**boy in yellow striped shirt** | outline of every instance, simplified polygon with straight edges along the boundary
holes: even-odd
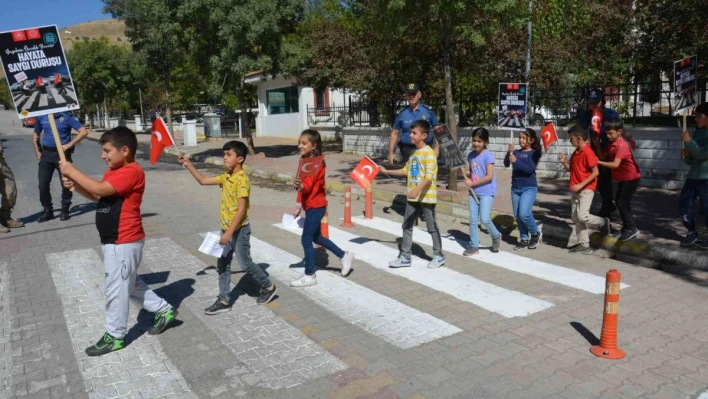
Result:
[[[422,119],[413,123],[410,128],[410,138],[416,149],[411,155],[403,169],[397,170],[388,170],[383,166],[379,165],[380,170],[388,175],[407,176],[407,195],[408,199],[403,220],[403,237],[399,257],[388,265],[392,268],[411,267],[411,261],[414,224],[422,211],[429,232],[433,241],[433,258],[428,264],[428,268],[439,268],[445,263],[445,258],[442,252],[441,238],[435,215],[435,209],[437,201],[437,158],[433,149],[427,145],[425,140],[430,133],[431,125]]]

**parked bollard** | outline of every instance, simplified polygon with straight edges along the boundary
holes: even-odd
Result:
[[[617,270],[612,269],[607,272],[606,279],[606,289],[604,303],[603,321],[600,341],[599,345],[591,347],[590,350],[594,355],[607,359],[621,359],[625,357],[625,353],[617,347],[618,317],[620,287],[621,275]]]
[[[354,226],[352,222],[351,197],[351,187],[346,185],[345,190],[345,197],[344,220],[340,227],[353,228]]]

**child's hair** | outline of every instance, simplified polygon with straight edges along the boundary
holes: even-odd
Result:
[[[575,124],[568,129],[568,133],[569,137],[575,136],[581,138],[585,141],[587,141],[589,137],[589,134],[588,129],[579,124]]]
[[[617,131],[622,131],[624,128],[623,122],[621,118],[617,117],[611,117],[613,118],[609,118],[603,122],[603,126],[605,130],[606,131],[610,130]]]
[[[320,134],[317,130],[311,129],[306,129],[302,131],[301,136],[307,136],[308,140],[313,144],[313,149],[312,156],[320,156],[323,152],[323,148],[322,139]]]
[[[423,120],[419,120],[414,122],[410,125],[410,130],[415,129],[413,128],[418,128],[422,131],[421,132],[426,134],[427,136],[430,132],[431,126],[427,121]]]
[[[117,149],[120,149],[124,147],[128,147],[131,160],[135,155],[137,150],[138,144],[137,138],[134,132],[126,127],[120,126],[112,129],[106,132],[100,137],[99,142],[101,145],[109,143]]]
[[[523,134],[526,134],[529,139],[534,141],[531,144],[531,148],[535,151],[539,152],[539,157],[541,153],[542,154],[540,141],[535,130],[530,128],[526,128]]]
[[[244,157],[244,162],[248,154],[248,148],[246,144],[242,142],[233,140],[227,142],[223,145],[222,150],[225,151],[232,150],[239,157]]]
[[[702,103],[695,107],[694,114],[699,114],[699,113],[703,115],[708,115],[708,103]]]
[[[471,138],[479,137],[485,144],[485,148],[487,147],[486,146],[489,142],[489,132],[486,128],[480,127],[473,130]]]

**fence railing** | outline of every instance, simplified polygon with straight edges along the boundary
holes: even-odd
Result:
[[[608,85],[603,88],[607,106],[614,109],[631,124],[648,124],[659,125],[676,124],[675,117],[673,83],[668,81],[628,84]],[[352,102],[344,106],[318,107],[307,107],[308,122],[312,125],[368,126],[380,126],[387,119],[398,114],[407,104],[402,100],[394,99],[387,104],[372,104],[366,101]],[[529,101],[532,108],[528,113],[529,122],[533,125],[541,125],[551,120],[563,126],[576,118],[577,111],[585,107],[585,99],[589,91],[600,86],[582,86],[559,90],[535,90],[532,86],[529,93]],[[458,125],[462,127],[477,126],[496,126],[497,122],[496,110],[498,101],[498,92],[485,92],[457,93],[455,100],[455,112]],[[441,123],[446,119],[446,107],[443,99],[427,96],[424,100],[425,104],[433,108]],[[697,93],[699,103],[708,102],[708,91],[705,82],[699,82]]]

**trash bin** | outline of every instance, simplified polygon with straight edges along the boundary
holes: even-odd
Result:
[[[184,146],[197,146],[196,125],[196,120],[185,120],[183,123],[183,142]]]
[[[222,137],[221,130],[221,119],[220,115],[211,113],[204,115],[204,121],[205,137]]]

